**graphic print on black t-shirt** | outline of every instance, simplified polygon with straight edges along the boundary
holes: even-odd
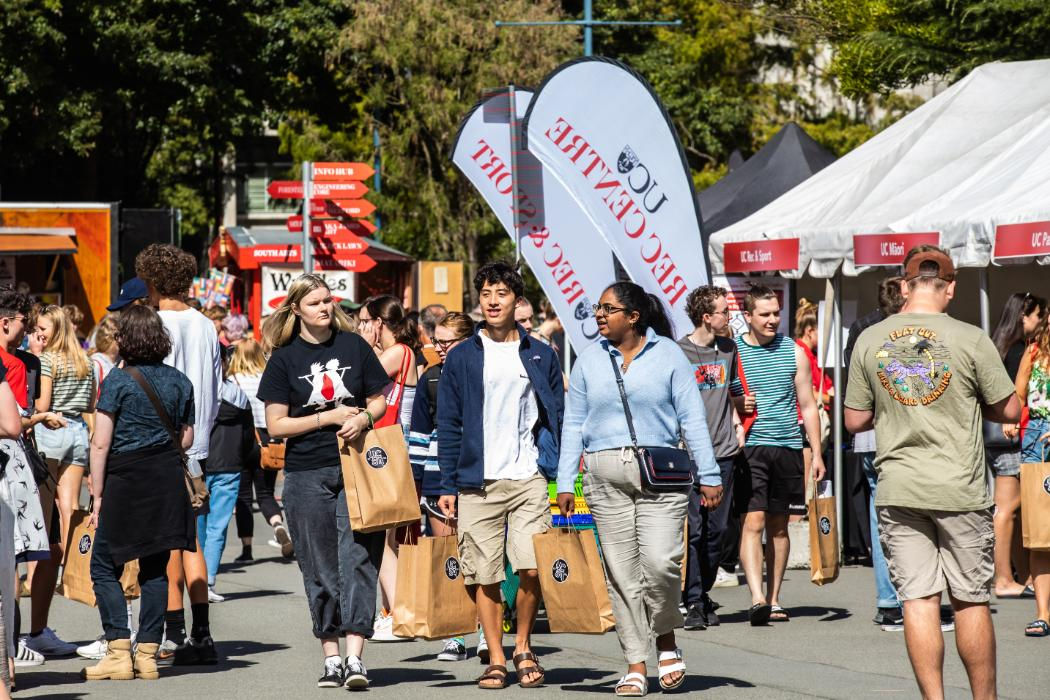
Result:
[[[346,371],[352,369],[350,365],[340,366],[340,359],[334,357],[323,363],[311,363],[310,368],[310,374],[298,378],[307,381],[312,389],[308,400],[304,407],[309,407],[313,406],[325,409],[330,408],[346,399],[354,399],[353,393],[347,390],[343,381],[343,376]]]
[[[299,337],[273,353],[260,380],[257,397],[260,401],[287,405],[289,418],[312,416],[342,405],[364,408],[369,396],[381,394],[389,379],[373,349],[357,333],[335,332],[325,343],[310,343]],[[287,439],[284,469],[291,471],[314,469],[339,464],[337,426],[330,425]]]

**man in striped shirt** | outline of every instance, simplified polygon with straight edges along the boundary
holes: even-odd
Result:
[[[780,321],[780,304],[775,292],[762,285],[753,285],[744,299],[748,331],[736,340],[744,378],[733,381],[731,392],[741,415],[757,414],[747,436],[743,452],[746,466],[736,486],[737,504],[744,513],[741,536],[740,557],[752,598],[749,618],[752,625],[763,625],[770,621],[787,621],[790,615],[778,602],[789,553],[788,518],[791,507],[803,505],[805,496],[803,437],[798,421],[800,414],[809,445],[820,446],[820,432],[816,401],[811,386],[811,369],[803,350],[788,337],[778,332]],[[766,564],[769,572],[766,592],[762,588],[763,530],[772,546],[773,561]],[[814,482],[823,479],[825,468],[818,448],[813,453],[811,471]]]

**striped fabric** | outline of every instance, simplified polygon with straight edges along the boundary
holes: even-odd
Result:
[[[794,381],[797,368],[795,354],[795,341],[778,333],[771,342],[764,346],[749,345],[742,336],[737,338],[738,351],[750,393],[755,395],[758,417],[747,435],[746,446],[766,445],[802,449],[802,441],[798,418],[798,405]],[[731,386],[732,395],[739,395],[743,392],[740,380],[736,379]]]
[[[437,431],[435,428],[430,434],[410,431],[408,435],[408,449],[410,462],[413,468],[414,474],[423,474],[422,491],[424,495],[433,495],[440,490],[440,470],[438,462],[438,448]]]
[[[78,379],[74,368],[71,363],[64,368],[62,358],[56,354],[48,352],[41,355],[41,372],[43,376],[52,378],[52,394],[50,410],[54,412],[73,415],[88,411],[94,396],[94,372],[89,372],[83,379]]]

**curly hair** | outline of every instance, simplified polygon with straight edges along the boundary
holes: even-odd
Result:
[[[117,341],[119,345],[121,357],[130,365],[140,364],[144,365],[161,363],[171,350],[171,339],[160,317],[151,307],[144,305],[131,305],[121,312],[118,320]]]
[[[727,290],[719,286],[705,285],[696,288],[689,293],[686,302],[686,313],[693,325],[697,327],[702,326],[704,314],[713,314],[715,310],[714,302],[720,297],[727,297]]]
[[[135,259],[135,273],[163,297],[185,299],[197,273],[197,263],[192,255],[172,245],[155,243],[142,250]]]

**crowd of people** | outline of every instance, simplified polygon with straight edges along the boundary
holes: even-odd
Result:
[[[433,305],[412,313],[395,296],[375,296],[357,304],[335,298],[322,276],[304,273],[258,330],[242,315],[217,307],[202,310],[187,294],[198,268],[194,257],[170,245],[151,245],[137,256],[134,277],[85,338],[83,313],[75,307],[43,306],[13,288],[0,288],[0,600],[0,675],[10,689],[15,668],[75,654],[98,662],[82,669],[85,680],[158,679],[161,667],[217,664],[208,610],[225,599],[215,588],[231,519],[242,544],[236,562],[252,561],[256,504],[270,530],[267,543],[298,562],[323,668],[318,687],[368,688],[364,642],[393,640],[399,544],[424,535],[457,537],[464,582],[477,607],[479,688],[503,689],[511,679],[503,636],[504,604],[513,607],[517,625],[509,661],[520,687],[538,687],[546,678],[531,635],[543,602],[533,538],[552,527],[549,483],[556,483],[558,513],[575,515],[577,478],[595,524],[625,666],[614,694],[641,697],[650,690],[646,662],[655,647],[661,689],[681,688],[688,666],[674,633],[720,625],[712,589],[734,579],[738,560],[752,598],[746,620],[757,627],[791,619],[783,584],[790,550],[789,523],[801,518],[825,474],[832,397],[843,391],[846,426],[868,483],[878,626],[903,632],[922,695],[942,697],[943,630],[953,627],[975,697],[995,697],[995,643],[988,604],[992,595],[1037,602],[1028,637],[1050,636],[1050,552],[1020,547],[1020,464],[1041,461],[1050,432],[1050,336],[1047,300],[1029,293],[1013,294],[992,337],[945,314],[956,286],[953,262],[941,249],[924,245],[909,252],[902,275],[879,281],[879,308],[853,324],[845,351],[848,383],[835,388],[819,354],[818,306],[799,300],[792,338],[781,333],[781,298],[758,282],[742,298],[746,332],[732,338],[728,292],[717,286],[697,287],[686,299],[692,329],[677,335],[660,301],[630,281],[612,282],[592,308],[601,339],[580,352],[566,377],[555,337],[564,333],[552,312],[538,322],[517,269],[500,261],[482,266],[472,282],[480,305],[469,315]],[[374,429],[401,425],[421,507],[418,524],[376,532],[354,531],[347,506],[339,446]],[[98,640],[80,647],[58,638],[49,615],[86,482],[93,539],[89,571],[102,627]],[[693,485],[657,489],[645,474],[644,455],[658,450],[687,452]],[[460,662],[470,656],[466,637],[443,640],[437,659]],[[131,565],[140,602],[136,627],[124,574]],[[518,576],[516,599],[504,601],[507,571]],[[30,620],[23,625],[17,600],[29,596]]]

